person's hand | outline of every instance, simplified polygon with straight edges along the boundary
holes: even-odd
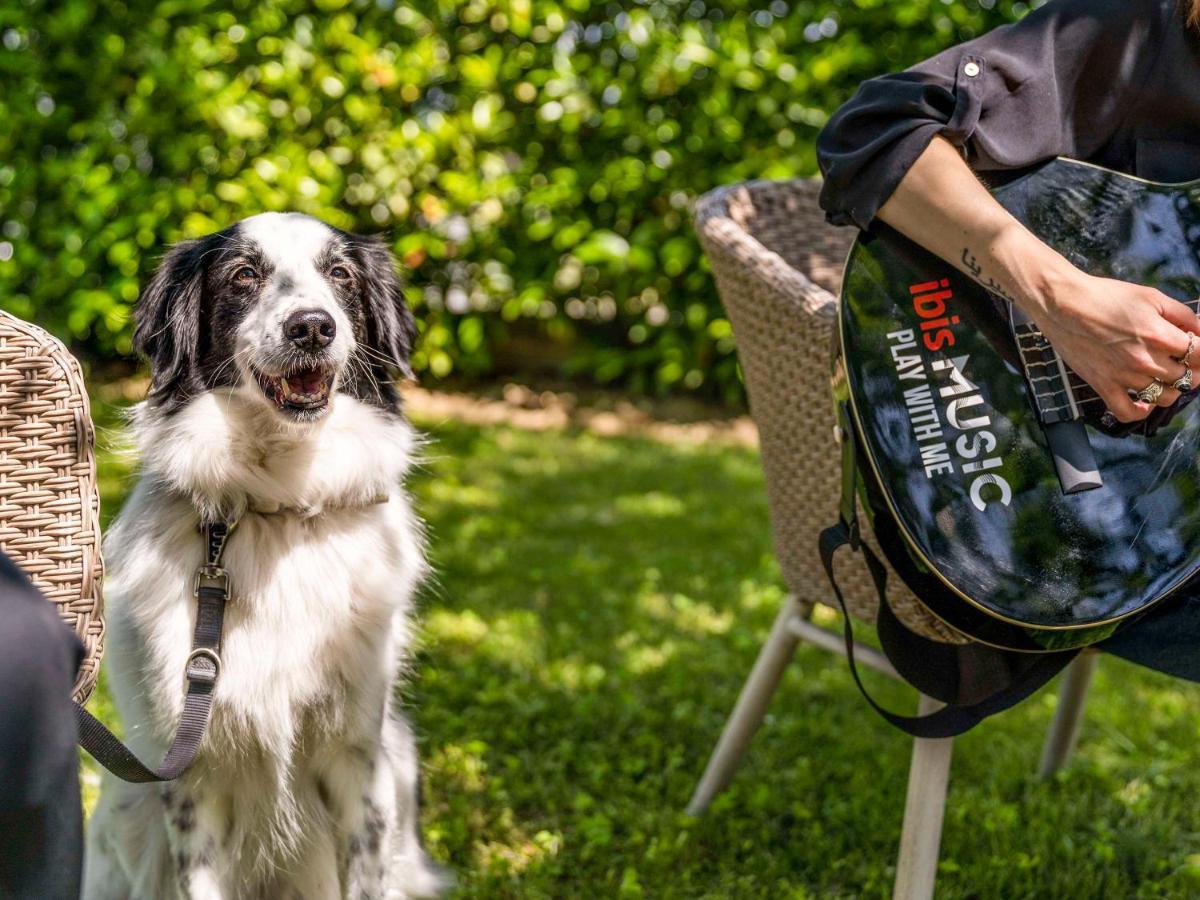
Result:
[[[1056,285],[1050,297],[1030,313],[1063,361],[1092,387],[1119,421],[1131,422],[1146,418],[1155,406],[1130,398],[1130,392],[1140,391],[1157,379],[1167,386],[1156,405],[1169,407],[1180,395],[1172,386],[1185,372],[1179,360],[1189,348],[1189,334],[1200,335],[1200,322],[1192,308],[1152,288],[1090,275],[1077,270],[1074,276]],[[1189,364],[1200,369],[1200,337]]]
[[[878,212],[878,218],[988,289],[1017,303],[1034,321],[1067,365],[1089,384],[1116,418],[1127,423],[1145,419],[1155,406],[1131,399],[1129,393],[1144,390],[1156,379],[1166,385],[1157,405],[1168,406],[1179,397],[1171,387],[1185,372],[1179,360],[1188,350],[1188,334],[1200,334],[1200,326],[1191,308],[1151,288],[1088,275],[1038,237],[1012,215],[983,187],[954,145],[940,135],[928,144]],[[1190,364],[1200,371],[1200,336]]]

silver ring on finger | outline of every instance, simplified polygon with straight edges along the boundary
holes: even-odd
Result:
[[[1193,386],[1193,370],[1189,367],[1185,366],[1183,375],[1173,383],[1172,387],[1182,393],[1190,391]]]
[[[1190,365],[1191,356],[1195,348],[1196,338],[1195,333],[1188,332],[1188,345],[1183,355],[1175,359],[1186,367]]]
[[[1164,392],[1165,388],[1165,384],[1157,378],[1148,385],[1136,393],[1137,399],[1141,402],[1155,405]]]

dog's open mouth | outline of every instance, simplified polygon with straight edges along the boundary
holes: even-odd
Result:
[[[269,376],[253,368],[253,373],[265,395],[283,412],[310,412],[322,410],[328,403],[334,377],[334,372],[320,366],[304,366],[293,369],[284,375]]]

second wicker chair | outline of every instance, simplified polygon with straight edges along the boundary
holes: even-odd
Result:
[[[834,416],[829,387],[831,346],[842,265],[854,238],[854,230],[828,227],[817,204],[819,180],[741,183],[712,191],[697,202],[694,220],[733,328],[753,415],[759,431],[775,548],[790,593],[746,683],[687,810],[698,815],[730,781],[801,638],[844,654],[842,639],[809,622],[813,604],[833,601],[817,550],[817,534],[835,518],[840,491],[840,454],[834,438]],[[932,897],[950,762],[951,740],[915,740],[895,888],[896,898]],[[1096,656],[1084,653],[1067,672],[1054,725],[1043,752],[1042,772],[1047,775],[1065,763],[1073,745]],[[913,631],[942,642],[961,643],[965,639],[926,611],[896,576],[889,579],[888,602],[900,620]],[[837,574],[853,617],[873,623],[878,606],[875,590],[860,559],[843,553]],[[896,677],[887,658],[867,646],[855,650],[859,662]],[[920,711],[932,710],[937,704],[922,696]],[[876,544],[864,523],[864,540]]]

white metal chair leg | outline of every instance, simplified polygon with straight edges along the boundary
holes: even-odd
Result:
[[[702,814],[716,795],[728,785],[755,732],[761,723],[770,700],[797,646],[798,638],[792,628],[792,622],[803,619],[811,607],[800,603],[793,595],[789,595],[774,623],[768,638],[761,650],[701,778],[687,807],[687,813],[694,816]]]
[[[915,739],[907,789],[906,802],[893,896],[893,900],[930,900],[933,896],[947,791],[953,740],[946,739]],[[919,708],[921,715],[937,710],[941,704],[921,694]]]
[[[1053,721],[1044,746],[1039,765],[1039,776],[1045,778],[1051,776],[1065,765],[1073,752],[1076,744],[1087,695],[1100,654],[1091,650],[1085,650],[1066,668],[1060,688],[1058,701]]]

